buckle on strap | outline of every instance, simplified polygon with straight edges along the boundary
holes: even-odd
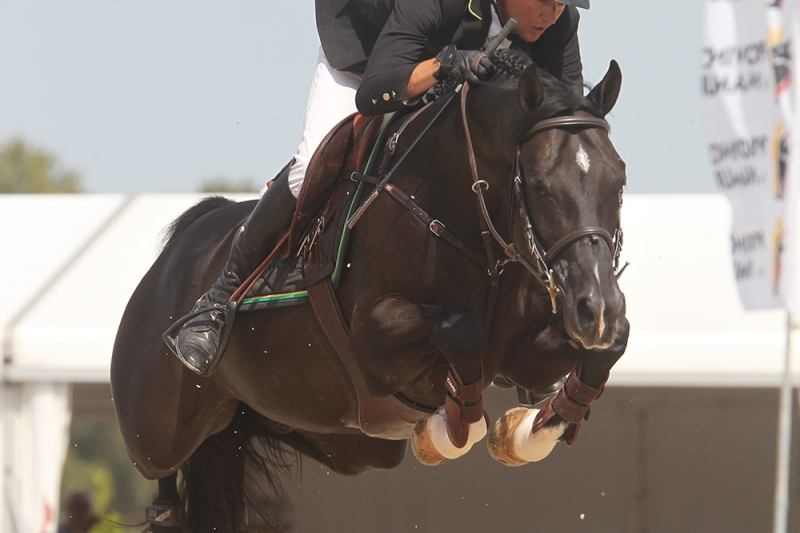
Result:
[[[446,226],[442,222],[437,219],[433,219],[429,224],[429,228],[432,233],[438,237],[443,237],[444,231],[446,230]]]
[[[166,527],[178,527],[182,526],[182,512],[180,508],[176,506],[154,503],[147,507],[147,519],[150,524],[154,524]]]

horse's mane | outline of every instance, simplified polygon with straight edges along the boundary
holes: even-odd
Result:
[[[593,101],[583,95],[583,87],[574,85],[559,79],[542,69],[538,69],[538,73],[543,85],[545,98],[541,106],[531,113],[531,118],[535,121],[559,115],[571,115],[579,111],[584,111],[600,118],[601,113]],[[521,75],[525,68],[535,63],[527,56],[520,51],[502,49],[495,52],[492,56],[492,62],[497,66],[497,70],[487,84],[510,89],[516,89]]]

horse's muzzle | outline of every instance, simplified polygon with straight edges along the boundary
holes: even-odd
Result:
[[[570,332],[570,336],[579,342],[585,349],[603,349],[608,347],[613,343],[620,326],[625,321],[624,308],[624,297],[620,291],[612,303],[605,299],[597,299],[583,298],[576,304],[574,314],[576,315],[574,321],[577,326]]]
[[[571,339],[586,349],[605,349],[613,344],[618,333],[625,323],[625,314],[626,308],[624,295],[619,288],[611,267],[601,268],[597,263],[588,269],[571,265],[569,274],[565,279],[564,293],[565,303],[563,312],[566,330]]]

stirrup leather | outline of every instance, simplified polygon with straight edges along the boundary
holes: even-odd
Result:
[[[178,349],[176,337],[185,324],[200,315],[213,311],[222,311],[225,324],[220,333],[218,346],[216,352],[208,369],[198,375],[205,377],[210,375],[216,367],[224,353],[231,335],[233,323],[237,306],[236,301],[231,301],[226,304],[214,303],[207,307],[193,311],[178,320],[166,331],[162,334],[162,338],[172,352],[186,367],[193,368],[180,353]]]

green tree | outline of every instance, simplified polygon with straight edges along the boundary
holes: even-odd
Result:
[[[206,193],[246,193],[259,191],[260,187],[255,184],[253,179],[249,177],[243,177],[236,180],[226,176],[216,176],[204,180],[201,185],[201,192]]]
[[[115,422],[95,422],[74,420],[70,430],[70,444],[63,472],[61,488],[62,501],[66,499],[71,493],[85,491],[92,495],[97,514],[106,520],[101,521],[103,528],[110,527],[111,521],[126,521],[126,517],[134,515],[143,516],[143,511],[156,495],[157,487],[155,482],[144,479],[132,464],[128,456],[119,430]],[[108,531],[115,531],[119,528],[112,528]]]
[[[6,143],[0,146],[0,193],[70,193],[81,192],[82,188],[80,175],[74,170],[60,168],[54,155],[44,150],[33,148],[20,139],[12,139]]]

